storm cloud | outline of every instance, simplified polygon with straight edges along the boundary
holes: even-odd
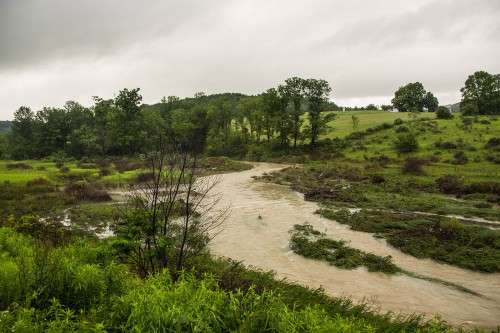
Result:
[[[327,79],[333,86],[332,98],[342,104],[388,103],[394,90],[406,82],[420,81],[444,103],[456,102],[460,97],[459,90],[468,74],[481,69],[496,73],[500,72],[500,0],[419,0],[410,2],[397,0],[351,1],[325,0],[297,1],[273,0],[192,0],[175,1],[81,0],[0,0],[0,119],[10,119],[16,108],[23,104],[38,109],[46,105],[61,105],[67,100],[75,100],[88,105],[92,95],[110,97],[123,87],[140,87],[147,103],[158,102],[163,95],[192,96],[197,90],[211,93],[233,91],[256,94],[292,75]]]

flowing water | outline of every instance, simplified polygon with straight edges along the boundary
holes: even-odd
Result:
[[[283,168],[282,164],[256,163],[254,169],[236,173],[224,174],[217,189],[223,196],[223,205],[231,205],[231,213],[219,235],[212,242],[211,249],[214,254],[231,258],[262,269],[275,271],[278,277],[315,288],[322,287],[329,295],[349,297],[358,302],[367,302],[383,311],[391,311],[399,313],[420,313],[430,316],[439,315],[452,324],[488,327],[495,327],[500,324],[500,274],[487,274],[470,271],[428,260],[419,259],[405,254],[389,245],[383,240],[374,238],[371,234],[349,230],[348,226],[323,218],[313,212],[318,208],[316,203],[304,201],[302,195],[293,191],[285,186],[254,181],[252,177]],[[484,296],[475,296],[441,284],[411,277],[402,274],[390,275],[369,272],[363,268],[352,270],[343,270],[319,261],[304,258],[293,253],[288,247],[289,233],[294,224],[300,224],[309,222],[315,229],[325,232],[329,238],[347,240],[351,247],[383,256],[392,255],[395,264],[408,271],[458,284],[477,292]]]

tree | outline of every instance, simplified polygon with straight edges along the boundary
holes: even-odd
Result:
[[[262,95],[263,110],[265,123],[265,130],[268,143],[273,136],[277,128],[277,124],[278,120],[279,110],[281,106],[280,98],[278,92],[275,88],[270,88],[264,93]]]
[[[304,83],[304,94],[307,100],[308,113],[309,117],[309,131],[311,148],[315,146],[319,136],[326,128],[329,121],[334,117],[333,113],[328,113],[325,117],[321,113],[328,101],[329,96],[332,90],[329,84],[326,80],[319,79],[307,79]]]
[[[291,102],[291,106],[289,109],[291,125],[291,133],[293,140],[293,147],[296,148],[298,137],[299,137],[303,121],[302,116],[305,112],[302,104],[304,99],[305,81],[304,79],[297,77],[293,77],[285,80],[285,85],[280,87],[281,90],[286,99]]]
[[[393,106],[399,110],[399,112],[422,112],[425,106],[429,111],[433,111],[437,108],[438,102],[431,92],[426,92],[423,85],[419,82],[414,83],[410,83],[406,85],[399,88],[395,93],[395,95],[391,102],[392,102]]]
[[[430,92],[427,92],[424,97],[423,101],[423,105],[427,110],[429,112],[435,112],[437,109],[439,105],[438,99]]]
[[[483,71],[478,71],[468,77],[463,88],[461,88],[462,98],[461,105],[461,109],[468,111],[463,113],[480,114],[500,114],[500,75],[493,75]]]
[[[9,148],[11,156],[15,159],[21,159],[33,157],[36,144],[34,141],[35,121],[35,115],[29,107],[22,106],[17,110],[15,111],[10,133],[8,138],[9,142]]]
[[[143,146],[143,142],[142,138],[144,137],[143,128],[140,115],[140,104],[142,100],[142,96],[139,94],[140,88],[130,89],[125,89],[121,90],[113,102],[114,106],[111,110],[111,127],[113,135],[113,144],[114,148],[112,152],[121,155],[138,153]]]

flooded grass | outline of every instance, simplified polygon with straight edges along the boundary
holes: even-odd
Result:
[[[455,219],[441,217],[421,216],[410,214],[368,210],[362,210],[358,212],[351,212],[346,209],[335,210],[329,209],[321,209],[317,212],[325,217],[350,226],[353,230],[373,233],[386,239],[388,243],[404,252],[419,258],[431,258],[438,261],[477,271],[488,272],[500,272],[500,230],[492,230],[478,226],[466,225]]]
[[[366,268],[371,272],[382,272],[388,274],[394,274],[402,270],[394,264],[390,256],[382,257],[347,246],[345,241],[340,241],[329,239],[322,233],[316,230],[309,224],[295,225],[291,232],[290,247],[295,253],[308,258],[323,260],[337,267],[345,269],[354,269],[362,266]]]

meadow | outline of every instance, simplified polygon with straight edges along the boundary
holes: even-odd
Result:
[[[405,121],[412,119],[416,116],[409,113],[403,113],[374,110],[368,111],[348,111],[344,112],[340,111],[329,111],[335,115],[335,120],[328,123],[329,129],[322,137],[331,139],[336,138],[342,138],[356,131],[361,131],[386,123],[392,123],[397,119],[401,119]],[[359,121],[356,128],[353,127],[353,122],[352,118],[353,116],[357,117]],[[417,115],[416,118],[425,117],[423,116],[434,118],[434,114],[424,114],[422,115]]]

